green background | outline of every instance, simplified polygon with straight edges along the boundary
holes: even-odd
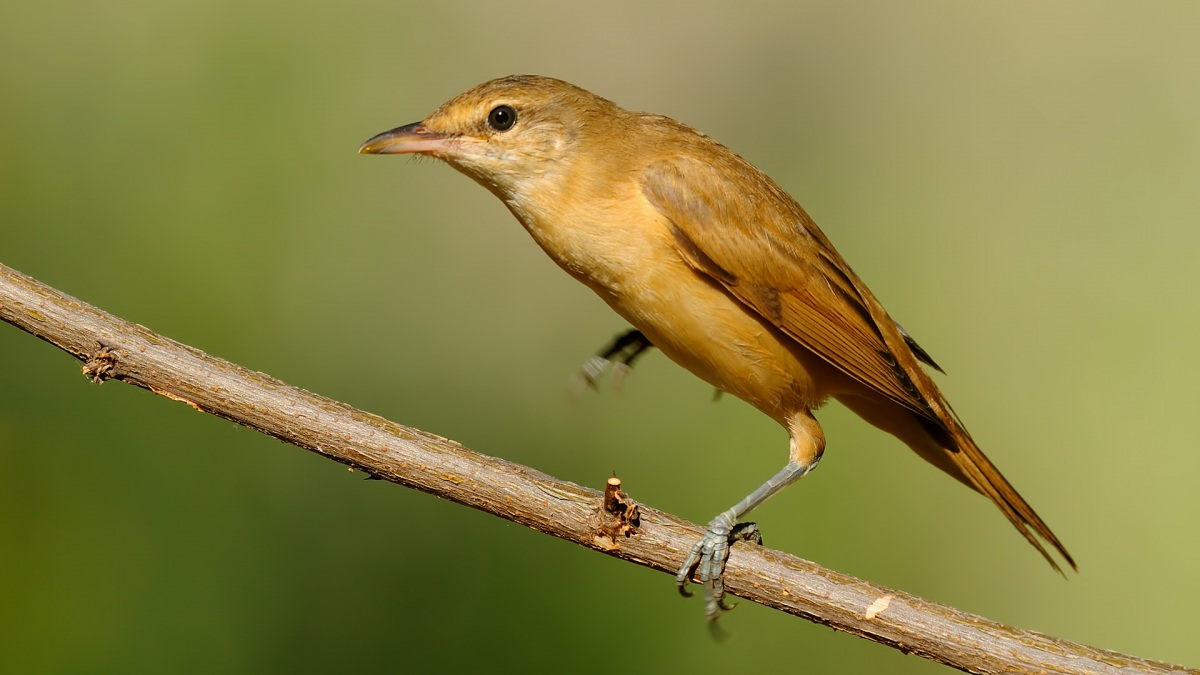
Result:
[[[821,469],[756,512],[768,545],[1003,622],[1150,658],[1200,665],[1197,423],[1200,315],[1200,3],[721,2],[716,3],[482,3],[49,1],[0,7],[0,262],[165,335],[319,393],[595,488],[616,469],[635,498],[703,523],[784,463],[787,437],[773,422],[730,396],[714,404],[711,389],[655,353],[643,360],[620,392],[568,396],[569,375],[625,324],[543,255],[495,198],[444,165],[354,154],[369,135],[422,117],[452,95],[489,78],[522,71],[562,77],[630,108],[666,113],[709,133],[765,170],[801,201],[886,306],[952,375],[938,380],[984,449],[1066,542],[1082,570],[1061,580],[990,505],[834,404],[820,413],[830,443]],[[393,485],[367,482],[336,464],[133,387],[88,385],[73,359],[13,328],[0,325],[0,673],[219,673],[423,671],[734,672],[938,672],[940,666],[747,603],[723,620],[733,643],[710,640],[699,600],[680,600],[670,578]]]

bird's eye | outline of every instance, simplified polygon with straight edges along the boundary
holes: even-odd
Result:
[[[516,118],[516,112],[510,105],[500,105],[491,110],[488,116],[488,124],[494,129],[498,131],[507,131],[515,124]]]

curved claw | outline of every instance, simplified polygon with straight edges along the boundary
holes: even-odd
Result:
[[[724,603],[724,590],[723,575],[731,541],[730,533],[734,526],[727,514],[722,514],[710,523],[705,534],[692,548],[676,576],[677,586],[682,596],[689,597],[693,594],[686,588],[694,573],[704,590],[706,615],[709,621],[715,621],[723,612],[733,608]]]
[[[716,621],[709,621],[708,624],[710,634],[714,641],[718,643],[724,643],[728,642],[731,636],[722,628],[720,623]]]
[[[688,556],[677,573],[676,578],[677,589],[683,597],[691,597],[694,595],[687,587],[700,561],[700,551],[702,540],[691,549]]]

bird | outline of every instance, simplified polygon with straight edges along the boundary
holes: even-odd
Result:
[[[418,154],[444,161],[497,196],[549,257],[571,276],[586,285],[634,327],[622,345],[620,337],[602,358],[634,355],[651,346],[716,389],[739,397],[784,427],[789,436],[788,462],[758,488],[711,520],[677,572],[676,585],[684,596],[693,579],[704,588],[706,617],[712,622],[726,610],[723,575],[730,548],[750,511],[818,466],[827,442],[814,412],[832,397],[875,427],[892,434],[929,463],[991,500],[1024,538],[1061,574],[1053,549],[1073,570],[1078,566],[1059,539],[978,447],[927,371],[942,369],[890,315],[796,200],[760,170],[707,135],[666,116],[632,111],[563,80],[535,75],[514,75],[486,81],[448,100],[422,120],[380,133],[360,145],[362,154]]]

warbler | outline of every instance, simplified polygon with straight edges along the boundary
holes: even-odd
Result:
[[[990,499],[1056,570],[1052,548],[1074,569],[1074,560],[1051,530],[979,449],[923,366],[941,368],[889,314],[798,203],[766,175],[712,138],[668,117],[631,111],[562,80],[524,75],[490,80],[452,98],[422,120],[376,135],[359,148],[367,154],[417,153],[440,159],[497,195],[543,250],[566,272],[589,287],[637,330],[625,340],[638,353],[649,344],[714,387],[743,399],[782,425],[790,436],[788,463],[758,488],[713,519],[680,568],[676,582],[683,593],[694,574],[705,590],[707,617],[714,620],[725,608],[722,576],[733,530],[748,512],[816,467],[827,443],[813,412],[832,397],[873,425],[896,436],[925,460]]]

